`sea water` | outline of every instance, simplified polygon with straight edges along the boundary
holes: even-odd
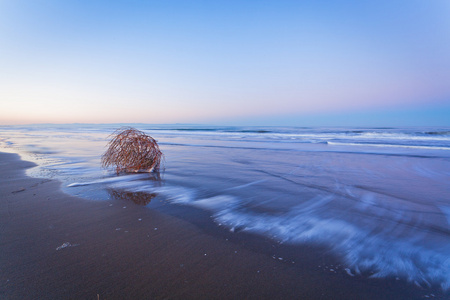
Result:
[[[98,201],[118,198],[133,199],[146,206],[155,196],[176,206],[191,207],[207,211],[216,224],[233,232],[244,231],[272,239],[278,243],[294,245],[320,245],[338,257],[349,276],[368,272],[373,277],[401,279],[422,286],[439,286],[448,292],[450,287],[450,128],[308,128],[286,127],[232,127],[189,125],[162,125],[130,124],[158,140],[161,149],[165,155],[165,169],[160,178],[147,174],[116,175],[114,171],[101,169],[101,155],[106,149],[109,134],[124,124],[1,126],[0,131],[0,151],[20,152],[24,159],[35,161],[39,166],[28,171],[29,176],[54,178],[62,181],[64,192]]]

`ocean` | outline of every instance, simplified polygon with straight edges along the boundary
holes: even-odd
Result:
[[[63,192],[95,201],[116,199],[128,204],[132,201],[144,209],[153,209],[165,211],[176,210],[178,215],[199,211],[199,218],[206,215],[220,229],[235,234],[244,233],[270,240],[277,244],[293,247],[312,246],[320,248],[339,262],[336,266],[327,266],[326,272],[339,272],[351,277],[383,278],[402,281],[424,288],[438,288],[448,293],[450,287],[450,128],[368,128],[250,127],[193,125],[180,124],[168,125],[134,124],[79,124],[47,125],[0,126],[0,151],[19,153],[23,159],[35,162],[38,166],[28,170],[28,176],[61,180]],[[165,155],[164,170],[161,174],[138,173],[117,175],[113,170],[106,170],[101,167],[101,155],[105,152],[109,134],[124,125],[132,126],[154,137]],[[274,254],[274,259],[280,260],[287,259]]]

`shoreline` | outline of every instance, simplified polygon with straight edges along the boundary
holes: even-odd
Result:
[[[0,298],[5,299],[98,299],[134,299],[229,299],[233,298],[260,299],[290,299],[294,298],[319,299],[420,299],[430,294],[430,290],[391,279],[368,279],[362,276],[350,277],[343,272],[335,273],[312,266],[320,260],[312,247],[277,246],[276,252],[283,254],[284,260],[272,257],[269,250],[276,243],[243,233],[231,234],[206,222],[196,224],[178,216],[180,212],[165,213],[162,209],[151,209],[128,202],[116,200],[95,201],[78,198],[63,193],[60,182],[54,180],[26,177],[25,170],[35,164],[21,160],[17,154],[0,152]],[[328,258],[324,257],[324,263],[328,263]]]

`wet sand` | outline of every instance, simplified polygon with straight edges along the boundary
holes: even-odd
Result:
[[[318,255],[313,248],[280,246],[270,241],[247,235],[222,232],[211,224],[177,216],[180,212],[165,213],[163,209],[146,208],[123,200],[92,201],[66,195],[61,191],[59,181],[26,177],[25,170],[34,164],[20,160],[17,154],[0,153],[0,299],[279,299],[421,299],[430,292],[400,281],[370,279],[360,276],[351,277],[341,272],[334,273],[316,265],[332,263],[331,258]],[[276,249],[277,255],[283,254],[283,260],[272,256]]]

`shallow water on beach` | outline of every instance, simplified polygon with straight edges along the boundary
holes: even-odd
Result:
[[[26,159],[37,163],[38,167],[28,170],[31,176],[61,179],[64,192],[98,201],[109,199],[129,199],[146,206],[156,197],[177,206],[191,207],[207,211],[217,225],[234,232],[244,231],[270,238],[279,243],[294,245],[314,244],[323,247],[340,259],[348,275],[369,274],[373,277],[396,278],[421,286],[439,286],[444,290],[450,290],[450,141],[450,128],[305,128],[283,127],[225,127],[182,125],[132,125],[157,139],[165,156],[165,170],[160,181],[150,174],[116,175],[113,171],[100,169],[100,156],[105,151],[108,135],[121,125],[73,125],[0,126],[0,151],[18,152]]]

